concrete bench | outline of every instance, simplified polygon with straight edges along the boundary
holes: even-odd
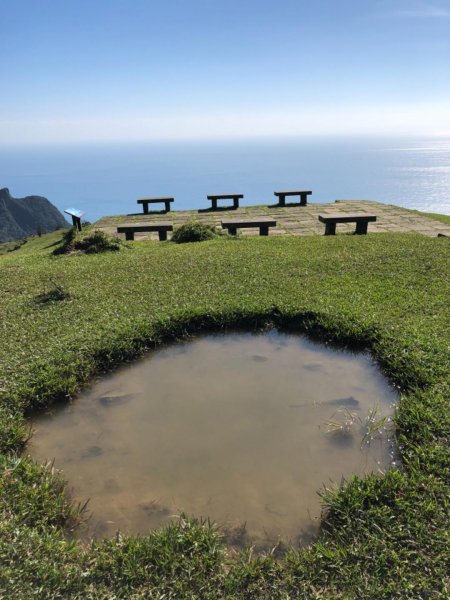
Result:
[[[336,223],[349,223],[354,222],[356,225],[355,234],[367,234],[368,222],[375,222],[377,218],[375,215],[371,215],[358,213],[353,214],[349,213],[335,213],[333,214],[319,214],[318,219],[325,224],[325,235],[335,235],[336,231]]]
[[[165,203],[165,212],[170,212],[170,203],[175,201],[173,197],[159,197],[157,198],[142,198],[137,200],[137,203],[143,205],[143,213],[147,215],[149,211],[148,206],[149,204],[160,203]]]
[[[130,241],[134,240],[134,234],[141,232],[158,232],[160,241],[164,241],[167,240],[167,231],[173,231],[173,224],[169,222],[154,222],[152,223],[134,223],[124,224],[117,227],[117,233],[125,233],[125,239]]]
[[[233,200],[233,209],[237,209],[239,206],[239,199],[242,199],[244,197],[243,194],[224,194],[220,195],[208,195],[207,198],[211,201],[213,210],[218,210],[217,201],[220,200],[229,200],[229,199]]]
[[[282,192],[274,192],[274,194],[278,199],[278,206],[285,206],[286,198],[288,196],[299,196],[300,200],[299,205],[302,206],[307,206],[307,196],[312,194],[312,191],[286,191]]]
[[[245,220],[222,220],[221,223],[223,229],[228,229],[229,234],[236,235],[238,228],[250,228],[259,227],[261,236],[265,236],[269,235],[269,227],[276,227],[276,221],[269,218],[259,218],[261,219]]]

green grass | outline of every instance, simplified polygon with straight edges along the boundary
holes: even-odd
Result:
[[[0,255],[6,254],[7,253],[16,251],[21,248],[21,246],[27,242],[28,241],[25,237],[25,239],[6,242],[0,243]]]
[[[132,242],[118,252],[92,255],[51,256],[60,233],[37,238],[0,258],[0,442],[2,475],[0,481],[0,597],[11,598],[399,598],[450,598],[449,504],[450,476],[449,360],[450,321],[448,308],[450,272],[448,240],[408,234],[383,234],[360,236],[219,239],[199,244]],[[78,510],[67,499],[60,476],[17,455],[29,432],[24,415],[56,401],[66,401],[99,370],[110,368],[162,342],[205,328],[223,328],[236,323],[251,329],[269,323],[348,344],[370,347],[384,371],[403,392],[396,420],[396,432],[403,469],[346,482],[337,490],[324,492],[324,514],[320,539],[306,550],[290,550],[281,556],[252,557],[250,552],[230,557],[221,541],[220,527],[186,518],[164,530],[143,537],[117,538],[86,546],[70,540],[65,533],[79,520]],[[66,292],[58,300],[39,302],[50,279]]]
[[[450,215],[441,214],[437,213],[432,213],[424,212],[416,210],[406,209],[415,214],[418,214],[432,219],[448,225],[450,224]]]
[[[57,230],[57,231],[40,236],[33,236],[29,237],[24,240],[18,240],[11,242],[7,242],[0,244],[0,255],[5,254],[12,251],[16,252],[20,252],[21,256],[24,254],[33,254],[38,251],[50,249],[53,250],[60,244],[63,232],[68,230]]]

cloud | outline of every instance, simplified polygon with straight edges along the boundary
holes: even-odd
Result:
[[[0,139],[2,144],[53,143],[103,141],[138,141],[211,138],[216,139],[268,136],[335,135],[375,134],[382,135],[408,134],[413,135],[427,135],[450,131],[450,115],[447,103],[424,103],[413,105],[380,105],[335,107],[337,106],[310,107],[289,111],[263,111],[259,112],[168,114],[156,116],[104,115],[100,117],[87,116],[83,118],[52,119],[0,120]]]
[[[427,2],[414,2],[409,1],[404,7],[393,8],[391,2],[389,3],[389,7],[378,16],[388,18],[400,18],[423,19],[441,19],[450,18],[450,10]]]
[[[425,9],[411,10],[401,10],[392,12],[390,15],[391,16],[410,18],[450,18],[450,11],[443,9],[430,7]]]

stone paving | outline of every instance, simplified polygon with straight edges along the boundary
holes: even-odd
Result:
[[[208,224],[212,224],[221,230],[220,219],[256,219],[260,217],[271,217],[277,221],[277,227],[270,230],[269,236],[293,235],[298,236],[324,235],[324,225],[318,221],[318,214],[345,213],[360,213],[374,214],[378,217],[376,223],[369,223],[368,234],[383,232],[413,232],[432,237],[437,237],[439,233],[450,237],[450,226],[400,207],[367,200],[337,200],[333,203],[323,204],[311,203],[304,207],[288,205],[284,207],[268,206],[243,206],[236,210],[221,209],[217,211],[206,210],[172,211],[168,213],[153,211],[146,215],[137,212],[127,215],[102,217],[96,224],[96,228],[115,235],[117,226],[126,223],[146,223],[157,221],[172,222],[175,229],[189,220],[201,221]],[[355,223],[337,225],[337,234],[351,232],[355,230]],[[135,240],[158,239],[158,233],[144,233],[135,235]],[[240,229],[240,236],[250,236],[259,235],[259,229]]]

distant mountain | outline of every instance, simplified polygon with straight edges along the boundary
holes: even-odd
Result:
[[[30,196],[23,198],[13,198],[6,187],[0,190],[0,243],[19,239],[42,232],[43,233],[52,231],[59,228],[63,228],[69,226],[61,212],[45,198],[40,196]]]

